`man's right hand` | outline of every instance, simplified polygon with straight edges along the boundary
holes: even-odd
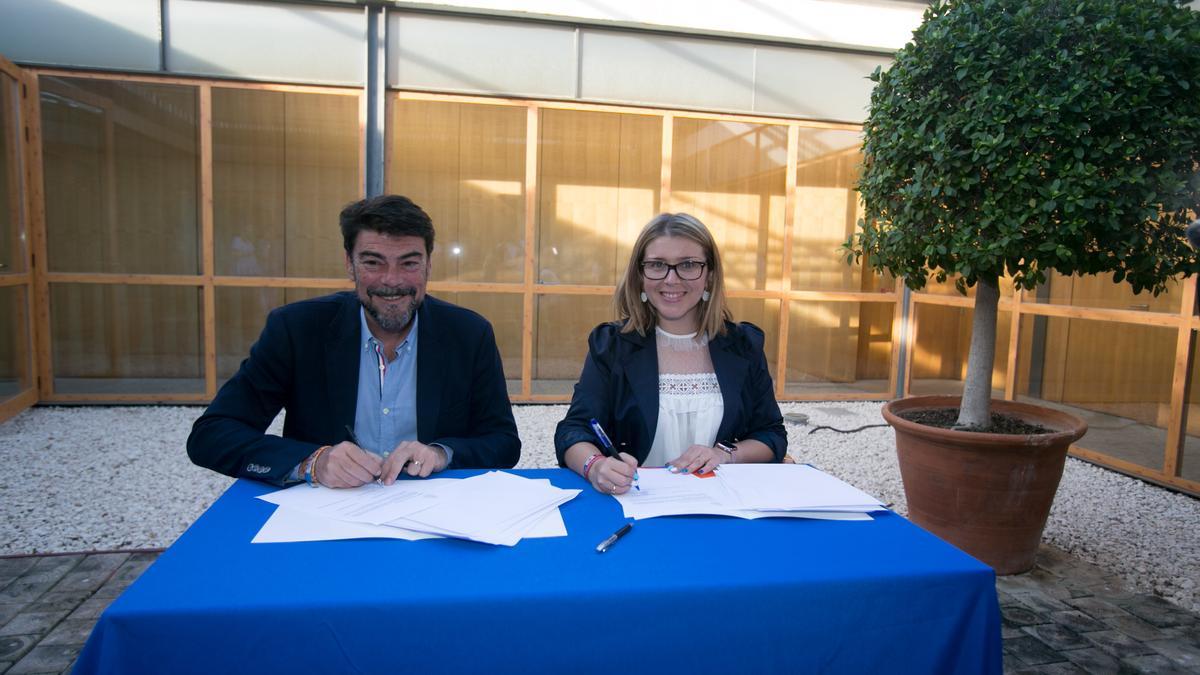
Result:
[[[382,459],[376,455],[365,451],[349,441],[344,441],[329,448],[318,457],[314,471],[317,481],[322,485],[333,488],[345,488],[356,487],[376,480],[382,471]]]

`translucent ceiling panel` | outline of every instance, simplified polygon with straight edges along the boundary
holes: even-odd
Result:
[[[585,29],[581,31],[580,96],[585,99],[655,104],[719,110],[752,110],[754,97],[754,46],[746,44],[733,44],[709,40]]]
[[[571,27],[488,19],[418,14],[390,13],[388,32],[388,77],[390,86],[399,88],[537,96],[570,97],[575,96],[575,31]]]
[[[124,70],[158,70],[160,65],[160,0],[75,0],[27,1],[0,2],[0,53],[10,60],[30,64],[62,65]]]
[[[366,16],[360,7],[341,8],[266,2],[228,2],[208,0],[168,0],[166,14],[167,34],[166,67],[171,72],[223,77],[330,84],[361,85],[365,79]]]

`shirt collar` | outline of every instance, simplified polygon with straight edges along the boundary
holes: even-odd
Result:
[[[359,309],[360,319],[360,340],[364,350],[369,349],[373,349],[376,344],[382,346],[382,344],[371,332],[365,317],[365,309],[360,305]],[[415,345],[418,325],[419,312],[414,312],[410,329],[404,340],[397,347],[397,354],[404,350],[406,346]]]

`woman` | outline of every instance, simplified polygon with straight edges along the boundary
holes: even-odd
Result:
[[[666,466],[673,471],[706,472],[728,462],[779,462],[785,455],[787,440],[763,350],[764,332],[750,323],[733,324],[726,305],[720,256],[710,232],[698,219],[683,213],[658,215],[646,225],[635,243],[625,275],[615,291],[614,302],[619,321],[597,326],[589,337],[589,351],[567,415],[557,428],[555,442],[558,461],[586,478],[599,491],[620,495],[629,490],[638,466]],[[615,459],[601,452],[602,441],[589,422],[595,419],[621,454]]]

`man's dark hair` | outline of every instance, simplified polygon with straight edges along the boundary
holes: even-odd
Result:
[[[358,235],[362,230],[369,230],[391,236],[419,236],[424,240],[427,255],[431,255],[434,243],[434,231],[431,219],[426,212],[408,198],[400,195],[381,195],[348,204],[340,213],[340,222],[346,254],[351,254]]]

